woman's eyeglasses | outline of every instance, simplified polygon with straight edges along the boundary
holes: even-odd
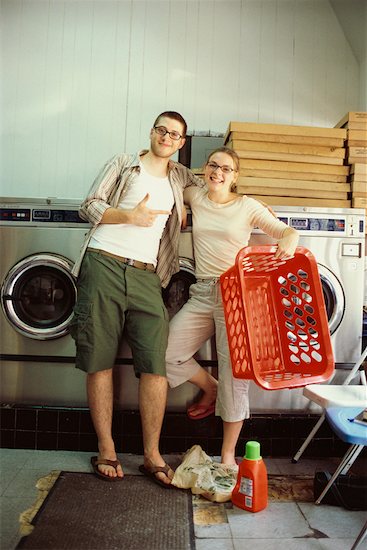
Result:
[[[227,165],[219,166],[217,163],[213,162],[208,162],[207,165],[208,168],[214,172],[218,169],[221,169],[222,173],[228,175],[235,171],[236,170]]]

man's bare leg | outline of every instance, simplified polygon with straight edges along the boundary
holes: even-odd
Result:
[[[223,439],[221,453],[221,462],[224,464],[228,464],[232,465],[236,464],[235,457],[235,452],[236,446],[243,424],[243,420],[239,421],[233,422],[227,422],[223,421]]]
[[[113,393],[113,389],[112,368],[87,375],[87,390],[88,400],[92,421],[98,438],[99,458],[102,459],[116,460],[116,455],[114,442],[112,436]],[[120,466],[117,467],[117,472],[112,466],[104,465],[98,465],[98,469],[105,475],[112,477],[123,477],[123,472]]]
[[[167,395],[167,378],[158,375],[145,373],[141,375],[139,382],[139,403],[143,434],[144,454],[144,466],[149,469],[154,466],[164,466],[165,462],[160,453],[159,448],[160,435],[166,407]],[[168,476],[160,472],[155,476],[165,483],[170,485],[170,481],[173,477],[174,473],[171,469]]]

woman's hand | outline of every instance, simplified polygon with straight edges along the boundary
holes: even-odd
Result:
[[[278,242],[277,250],[274,257],[281,259],[287,259],[291,258],[294,254],[298,243],[299,238],[299,234],[294,228],[289,227],[284,230],[282,238]]]

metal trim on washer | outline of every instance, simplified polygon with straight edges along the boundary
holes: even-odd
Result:
[[[76,299],[77,291],[75,281],[71,271],[73,264],[70,260],[62,256],[50,253],[39,254],[31,255],[23,259],[11,268],[4,280],[1,289],[1,305],[6,318],[17,332],[29,338],[37,340],[49,340],[61,337],[68,333],[68,326],[73,315],[72,307],[68,317],[55,326],[36,326],[37,323],[32,324],[21,318],[20,313],[14,304],[21,299],[17,294],[19,286],[24,286],[23,279],[30,275],[30,272],[38,268],[49,267],[58,271],[65,280],[69,287],[69,292],[71,292],[71,303],[74,305]]]

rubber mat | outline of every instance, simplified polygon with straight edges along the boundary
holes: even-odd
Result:
[[[17,548],[39,550],[47,549],[54,550],[194,550],[195,546],[191,492],[187,490],[162,488],[144,476],[126,475],[122,481],[108,482],[99,479],[93,474],[62,471],[33,521],[35,527],[31,534],[21,539]]]

